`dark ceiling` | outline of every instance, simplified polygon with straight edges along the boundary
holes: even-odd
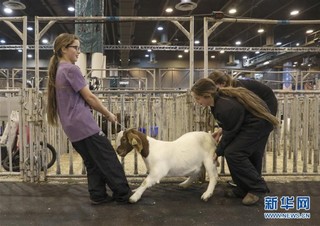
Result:
[[[320,19],[320,0],[228,0],[191,0],[198,5],[193,11],[180,11],[175,9],[175,5],[181,2],[181,0],[104,0],[104,16],[144,16],[195,16],[195,39],[201,40],[199,46],[203,46],[203,16],[212,16],[213,12],[222,11],[225,18],[252,18],[282,20],[316,20]],[[305,43],[306,33],[306,29],[314,29],[315,37],[319,36],[320,24],[306,25],[270,25],[235,23],[224,23],[217,27],[209,39],[209,46],[235,46],[235,41],[240,40],[242,47],[260,47],[273,44],[268,42],[266,33],[273,34],[273,42],[282,42],[282,45],[293,46],[298,42]],[[159,42],[164,35],[155,29],[160,24],[165,27],[167,37],[166,41],[172,46],[188,46],[189,42],[185,35],[172,23],[168,22],[163,23],[158,21],[147,21],[143,22],[106,22],[104,25],[104,45],[112,45],[117,46],[120,39],[121,44],[132,45],[152,45],[151,40],[156,38]],[[75,0],[21,0],[26,6],[25,10],[14,11],[10,16],[27,16],[31,26],[35,16],[74,16],[74,13],[68,12],[66,7],[75,5]],[[120,57],[122,60],[122,66],[127,66],[126,59],[139,59],[145,57],[146,51],[138,50],[125,51],[117,49],[115,50],[105,49],[105,53],[108,57],[109,61],[116,65],[120,65]],[[56,35],[62,32],[74,32],[74,24],[69,22],[65,22],[54,25],[45,35],[51,44]],[[6,45],[12,45],[21,43],[18,37],[12,31],[1,25],[0,38],[6,39]],[[159,51],[157,54],[157,60],[170,59],[177,56],[170,51]],[[298,58],[302,59],[307,56],[313,57],[317,54],[313,53],[295,54],[291,58]],[[33,31],[28,34],[28,44],[32,45],[34,41]],[[232,7],[236,7],[238,12],[234,15],[228,15],[228,10]],[[301,12],[296,16],[290,16],[289,14],[292,9],[297,9]],[[203,58],[203,52],[195,52],[195,58]],[[173,12],[169,14],[164,11],[169,6],[173,8]],[[258,28],[263,28],[266,32],[262,34],[257,33]],[[3,17],[9,16],[4,14],[1,4],[0,16]],[[189,29],[189,24],[181,22],[185,28]],[[245,54],[243,52],[238,52],[234,54],[237,55]],[[248,53],[249,57],[253,57],[254,53]]]

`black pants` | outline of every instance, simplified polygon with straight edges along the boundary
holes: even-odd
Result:
[[[91,200],[98,201],[103,199],[107,197],[106,188],[106,184],[112,190],[113,194],[113,198],[117,201],[122,202],[127,201],[131,193],[123,168],[116,155],[115,151],[110,142],[106,137],[104,133],[100,132],[92,136],[77,142],[73,142],[72,144],[75,149],[81,156],[83,160],[87,170],[88,188]]]
[[[248,136],[248,134],[240,134],[226,147],[224,154],[233,180],[241,190],[243,190],[246,194],[247,192],[256,193],[265,193],[269,191],[266,183],[261,176],[262,161],[265,149],[266,144],[268,139],[268,135],[256,136]]]

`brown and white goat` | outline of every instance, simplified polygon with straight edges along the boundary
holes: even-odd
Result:
[[[209,177],[209,183],[206,191],[202,194],[201,199],[207,201],[213,194],[214,189],[217,182],[218,174],[216,164],[213,160],[213,156],[216,148],[216,142],[210,133],[204,132],[190,132],[185,134],[176,140],[172,142],[157,140],[142,133],[134,129],[130,129],[118,134],[116,145],[117,145],[116,152],[122,157],[126,156],[133,148],[139,153],[140,153],[145,163],[149,173],[141,185],[136,189],[134,194],[130,197],[129,201],[133,203],[137,202],[141,197],[144,191],[156,183],[160,183],[161,179],[166,176],[188,176],[188,179],[178,185],[185,188],[191,185],[199,176],[203,164]]]

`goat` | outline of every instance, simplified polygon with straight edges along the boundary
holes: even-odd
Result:
[[[124,157],[133,149],[140,153],[145,163],[149,173],[141,185],[135,190],[134,194],[130,197],[129,201],[133,203],[137,202],[141,197],[144,191],[156,183],[160,183],[161,179],[166,176],[190,176],[184,181],[178,185],[185,188],[191,185],[198,177],[203,164],[209,177],[209,183],[206,191],[202,194],[201,199],[207,201],[213,194],[214,189],[217,182],[218,175],[216,163],[214,162],[213,157],[216,147],[216,142],[210,133],[204,132],[190,132],[183,135],[179,138],[172,142],[157,140],[142,133],[134,129],[130,129],[118,134],[116,144],[117,146],[116,151],[120,157]]]

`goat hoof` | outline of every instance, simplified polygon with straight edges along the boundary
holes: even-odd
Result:
[[[129,202],[132,203],[136,203],[140,198],[135,196],[134,194],[129,198]]]
[[[210,200],[209,199],[212,195],[212,193],[206,194],[208,193],[204,193],[201,197],[202,200],[206,202],[206,201]]]

